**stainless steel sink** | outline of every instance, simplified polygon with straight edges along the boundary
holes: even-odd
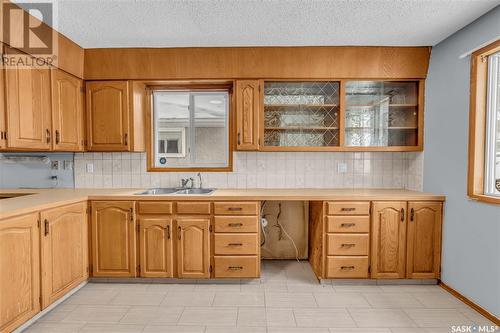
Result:
[[[195,195],[208,195],[215,191],[215,189],[203,188],[192,188],[188,189],[182,189],[175,192],[176,196],[178,194],[190,195],[188,194]]]
[[[134,194],[137,195],[160,195],[164,194],[181,195],[208,195],[215,191],[215,189],[205,188],[185,188],[187,189],[179,188],[153,188],[155,189],[150,189],[140,192]]]
[[[175,188],[152,188],[154,189],[149,189],[145,191],[141,192],[135,193],[135,195],[152,195],[169,194],[173,194],[179,189]]]

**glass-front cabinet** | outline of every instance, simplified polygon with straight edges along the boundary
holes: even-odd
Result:
[[[328,147],[338,147],[340,138],[339,125],[340,85],[339,81],[306,81],[302,82],[270,81],[264,81],[263,110],[263,146],[269,150],[298,150],[306,148],[302,150],[321,150]]]
[[[419,82],[415,81],[345,81],[345,147],[389,147],[398,146],[402,147],[413,146],[418,146],[418,129],[419,119],[418,88]]]
[[[282,81],[262,80],[263,92],[261,96],[263,101],[260,113],[260,143],[259,150],[268,151],[385,151],[409,151],[422,149],[422,106],[423,80],[404,80],[384,81],[380,80]]]

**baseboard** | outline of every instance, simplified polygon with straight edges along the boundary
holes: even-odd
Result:
[[[483,308],[470,300],[466,297],[461,294],[457,291],[444,283],[444,282],[440,281],[439,286],[469,306],[475,310],[483,316],[494,323],[495,325],[500,326],[500,319]]]

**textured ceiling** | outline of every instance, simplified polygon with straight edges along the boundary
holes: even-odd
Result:
[[[434,45],[499,4],[500,0],[288,0],[54,0],[57,4],[58,20],[55,28],[85,48],[122,47],[176,47],[199,46],[253,46],[318,45]]]

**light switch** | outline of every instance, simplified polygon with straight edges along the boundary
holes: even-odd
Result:
[[[340,162],[337,164],[338,172],[339,173],[346,173],[347,171],[347,164],[344,162]]]
[[[92,163],[88,163],[87,165],[86,163],[86,167],[87,173],[93,173],[94,171],[94,165]]]

